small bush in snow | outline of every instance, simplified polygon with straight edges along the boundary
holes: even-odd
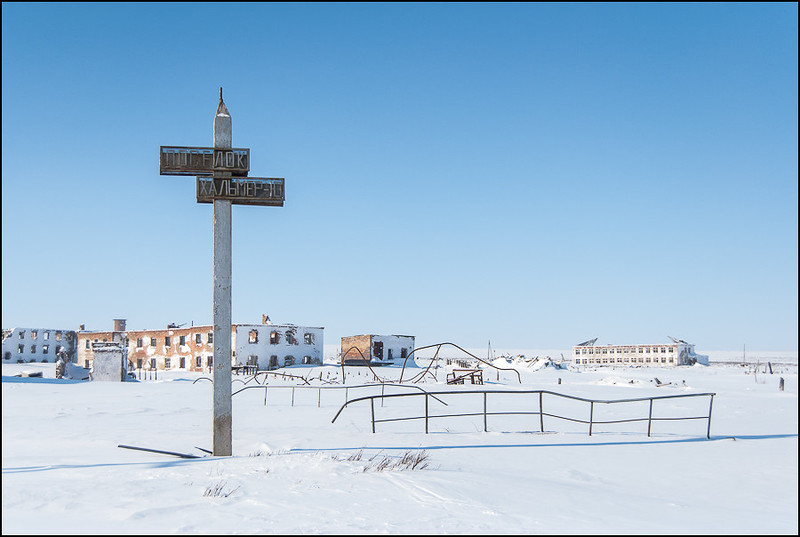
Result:
[[[221,481],[207,487],[203,494],[204,497],[227,497],[234,493],[240,487],[237,487],[227,492],[223,491],[226,484],[225,481]]]
[[[376,461],[377,455],[371,459],[368,464],[364,467],[363,472],[374,471],[379,472],[387,470],[422,470],[428,467],[429,454],[425,450],[418,452],[407,451],[399,460],[385,456],[381,459]]]

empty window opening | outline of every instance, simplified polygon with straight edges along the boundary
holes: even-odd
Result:
[[[375,342],[373,345],[373,356],[379,359],[383,359],[383,342]]]
[[[32,330],[31,332],[31,336],[33,340],[37,339],[37,336],[38,334],[36,330]]]
[[[61,341],[62,337],[62,332],[60,331],[56,331],[55,336],[56,341]]]
[[[199,333],[195,335],[195,339],[197,345],[202,344],[202,334],[199,334]]]
[[[286,331],[286,340],[288,344],[293,345],[297,345],[298,343],[297,339],[296,338],[295,331],[292,329]]]
[[[280,332],[273,330],[270,334],[270,344],[278,344],[280,341]]]
[[[250,344],[254,344],[258,342],[258,330],[254,329],[250,331],[249,332],[249,342]]]
[[[165,339],[165,345],[166,347],[170,347],[171,345],[171,338],[170,336],[166,336]]]
[[[305,343],[310,345],[314,343],[314,335],[311,333],[305,333],[304,335],[304,339]]]
[[[184,345],[186,344],[185,339],[185,335],[181,335],[179,339],[179,343],[180,345]]]

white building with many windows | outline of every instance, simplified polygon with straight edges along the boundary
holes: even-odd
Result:
[[[307,327],[290,324],[274,324],[265,319],[265,324],[241,324],[235,325],[235,361],[237,365],[257,365],[259,370],[268,370],[295,365],[321,365],[323,361],[324,327]]]
[[[684,365],[691,365],[698,363],[708,366],[708,356],[695,354],[694,345],[681,340],[670,338],[673,343],[665,344],[609,345],[595,345],[596,339],[573,346],[572,351],[572,360],[575,365],[584,366],[609,366],[613,365],[632,366],[665,367]]]
[[[56,362],[58,358],[57,353],[64,350],[70,362],[75,359],[77,339],[75,330],[44,328],[22,328],[18,327],[8,330],[3,330],[3,339],[2,343],[3,363]]]

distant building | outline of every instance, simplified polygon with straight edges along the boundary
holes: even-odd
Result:
[[[213,325],[203,325],[184,327],[171,326],[165,329],[135,330],[125,330],[124,320],[115,320],[115,331],[78,331],[78,364],[90,368],[94,357],[92,342],[121,342],[126,349],[129,369],[160,370],[176,369],[209,373],[213,364]],[[264,316],[265,325],[233,324],[231,328],[232,365],[256,365],[263,370],[300,364],[321,364],[323,353],[323,327],[304,327],[291,324],[273,324]]]
[[[304,327],[291,324],[273,324],[266,317],[263,324],[259,325],[247,324],[235,325],[236,335],[231,347],[235,348],[235,362],[240,365],[257,365],[259,370],[268,370],[295,365],[321,365],[323,361],[324,337],[324,327]]]
[[[391,365],[397,360],[405,360],[414,350],[415,340],[414,336],[398,335],[359,335],[341,338],[341,350],[340,354],[344,359],[345,365],[367,365],[365,361],[368,361],[369,365]]]
[[[2,343],[3,363],[56,362],[58,358],[57,355],[60,351],[64,351],[70,361],[74,361],[76,356],[77,333],[73,330],[46,328],[22,328],[18,327],[8,330],[3,330],[3,339]]]
[[[596,339],[573,346],[572,351],[573,364],[583,366],[608,366],[612,365],[633,366],[666,367],[684,365],[692,365],[696,363],[708,365],[708,356],[695,354],[695,346],[684,341],[671,338],[674,343],[668,344],[624,345],[611,345],[599,346],[595,345]]]

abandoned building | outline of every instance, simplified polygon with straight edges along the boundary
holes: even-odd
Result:
[[[177,369],[200,372],[210,372],[213,364],[213,327],[209,325],[182,327],[171,325],[165,329],[135,330],[126,330],[125,320],[117,319],[113,331],[80,331],[77,335],[77,363],[87,368],[91,367],[94,356],[92,342],[121,342],[126,348],[129,369],[159,370]],[[232,324],[231,330],[232,365],[258,365],[259,369],[270,369],[302,364],[321,364],[323,357],[323,327],[303,327],[291,324],[272,324],[265,315],[262,325],[248,324]]]
[[[73,330],[45,328],[18,328],[3,330],[3,339],[2,343],[3,363],[56,362],[60,351],[65,352],[69,360],[74,361],[76,355],[77,333]]]
[[[392,365],[397,360],[405,360],[414,350],[415,340],[414,336],[398,335],[359,335],[355,336],[342,337],[340,353],[345,365],[370,365]]]
[[[692,365],[696,363],[708,365],[708,356],[695,354],[694,345],[678,339],[670,338],[673,343],[669,344],[627,345],[616,345],[594,346],[597,338],[575,345],[572,349],[572,356],[575,365],[588,366],[609,366],[613,365],[632,366],[661,366],[666,367],[684,365]]]
[[[295,365],[321,365],[323,361],[324,328],[320,327],[301,327],[291,324],[273,324],[265,316],[261,325],[246,324],[236,325],[236,336],[232,344],[236,358],[235,362],[239,365],[257,365],[259,370],[268,370]]]

